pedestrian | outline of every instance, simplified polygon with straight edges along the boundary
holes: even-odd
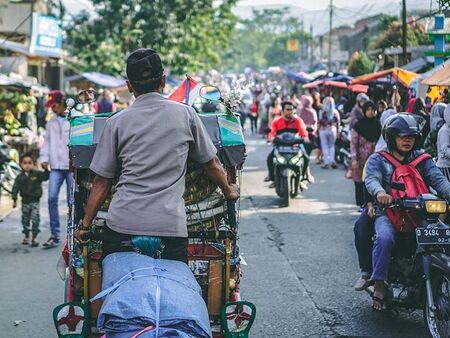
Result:
[[[107,113],[115,113],[117,109],[115,104],[112,99],[112,96],[110,91],[105,89],[101,93],[99,99],[95,102],[94,106],[94,110],[96,114]]]
[[[399,93],[399,91],[396,85],[394,85],[392,89],[392,94],[390,99],[390,103],[391,107],[395,108],[397,111],[401,111],[401,97]]]
[[[35,165],[33,157],[28,152],[20,158],[20,165],[23,171],[16,177],[12,191],[13,207],[16,208],[18,195],[20,194],[22,206],[21,208],[22,216],[21,218],[22,222],[24,238],[21,244],[26,245],[30,244],[30,223],[31,225],[31,233],[32,235],[31,246],[34,247],[38,246],[37,236],[40,231],[39,229],[40,221],[40,199],[42,196],[42,182],[47,181],[49,177],[49,172],[46,170],[42,172],[35,169]]]
[[[381,124],[376,118],[377,108],[372,101],[367,101],[362,108],[364,116],[362,119],[357,122],[351,132],[351,152],[352,160],[351,164],[352,172],[352,176],[355,186],[355,195],[356,205],[362,208],[364,204],[364,194],[363,171],[366,161],[375,150],[375,146],[381,134]]]
[[[447,106],[445,103],[439,102],[434,105],[431,109],[430,120],[430,131],[424,142],[424,148],[427,153],[433,158],[437,158],[438,154],[437,147],[437,140],[439,131],[445,123],[444,116],[444,112]]]
[[[68,149],[70,125],[66,117],[66,111],[65,96],[63,92],[55,89],[48,94],[48,100],[45,106],[53,111],[55,115],[47,122],[44,143],[40,151],[40,160],[42,167],[46,170],[50,169],[48,199],[48,204],[50,220],[51,236],[43,245],[45,247],[52,247],[59,244],[60,240],[59,236],[60,232],[60,221],[58,205],[59,192],[65,180],[66,183],[67,193],[67,203],[71,205],[71,195],[73,176],[69,168],[69,149]]]
[[[268,112],[269,118],[269,123],[268,127],[271,128],[272,128],[272,124],[274,120],[281,116],[282,110],[281,103],[282,101],[280,97],[275,97],[269,109],[269,114]]]
[[[362,107],[364,103],[370,100],[368,96],[367,95],[363,93],[359,93],[356,98],[356,102],[351,112],[350,127],[352,129],[356,123],[364,117],[364,113],[362,111]]]
[[[299,116],[304,122],[307,128],[308,133],[309,137],[309,143],[305,143],[305,148],[309,157],[316,144],[317,134],[318,130],[317,129],[318,120],[317,113],[312,107],[313,101],[313,97],[306,95],[302,95],[300,99],[302,106],[301,110],[299,112]],[[314,183],[314,178],[310,170],[310,166],[308,166],[306,178],[310,183]]]
[[[251,124],[251,131],[252,135],[253,135],[257,134],[258,130],[257,128],[259,112],[259,104],[255,97],[250,108],[250,112],[249,116]]]
[[[340,119],[339,114],[335,107],[334,99],[331,97],[325,97],[323,101],[323,107],[319,113],[319,119],[318,123],[319,127],[319,133],[324,163],[322,167],[324,169],[329,169],[331,165],[333,169],[337,168],[335,161],[335,145],[336,139],[340,124]]]
[[[446,106],[444,113],[444,123],[441,127],[438,133],[437,141],[437,145],[438,159],[436,164],[437,166],[450,182],[450,104]]]
[[[316,112],[320,112],[322,108],[322,106],[320,94],[318,91],[313,91],[311,95],[313,99],[313,102],[312,107]],[[317,149],[316,156],[316,163],[320,165],[321,164],[323,163],[323,158],[322,154],[320,138],[317,129],[316,145]]]
[[[430,130],[430,115],[426,112],[426,108],[424,99],[420,98],[416,98],[413,105],[412,109],[412,113],[417,122],[418,122],[421,133],[421,142],[420,146],[422,147],[426,138],[427,137]]]
[[[383,100],[379,100],[377,104],[377,118],[380,119],[384,111],[386,111],[388,107],[387,102]]]

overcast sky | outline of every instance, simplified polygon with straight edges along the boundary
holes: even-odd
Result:
[[[282,4],[299,6],[309,10],[318,10],[327,8],[329,6],[330,0],[239,0],[238,5],[252,6],[253,5],[257,6],[260,5],[280,5]],[[333,5],[338,7],[355,6],[360,6],[364,4],[386,4],[396,2],[400,3],[400,0],[333,0]],[[428,7],[431,1],[428,0],[422,0],[421,2],[426,3]],[[436,0],[433,1],[433,6],[436,6]]]

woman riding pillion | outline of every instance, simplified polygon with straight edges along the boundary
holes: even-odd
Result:
[[[394,188],[391,183],[395,168],[389,157],[403,165],[410,163],[425,153],[417,149],[420,142],[420,132],[416,120],[411,115],[403,114],[398,114],[389,119],[383,129],[383,135],[387,144],[387,153],[374,153],[367,162],[365,184],[368,191],[380,206],[388,206],[392,204],[393,200],[391,192]],[[376,237],[372,256],[373,264],[372,279],[375,283],[375,287],[373,299],[373,307],[376,311],[385,309],[384,299],[386,295],[386,289],[384,283],[388,276],[391,253],[395,244],[396,232],[395,227],[385,211],[375,219],[375,229]],[[432,187],[441,197],[449,199],[450,195],[450,183],[443,175],[429,156],[422,156],[423,160],[418,163],[416,168],[427,187]]]

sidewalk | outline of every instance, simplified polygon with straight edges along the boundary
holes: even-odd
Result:
[[[26,338],[30,337],[56,337],[52,316],[53,307],[63,302],[64,292],[63,293],[64,283],[60,278],[56,270],[56,265],[62,250],[62,244],[58,247],[50,249],[43,249],[42,244],[50,237],[49,220],[47,202],[47,185],[44,185],[44,195],[41,200],[41,232],[38,238],[40,244],[37,248],[21,245],[22,236],[20,207],[14,210],[0,223],[0,255],[1,259],[0,270],[0,289],[2,293],[0,305],[0,331],[2,337]],[[66,227],[67,212],[65,186],[64,185],[60,195],[61,234],[64,238]],[[0,212],[9,208],[3,205],[3,195]],[[14,326],[14,321],[23,320],[18,326]]]

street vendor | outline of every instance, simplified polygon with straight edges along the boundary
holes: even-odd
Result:
[[[131,250],[119,244],[129,241],[135,236],[148,236],[160,238],[162,244],[161,258],[187,262],[187,230],[185,208],[183,197],[185,186],[185,176],[188,158],[202,164],[209,178],[220,187],[226,199],[234,200],[239,197],[236,186],[228,184],[225,172],[216,155],[216,149],[194,109],[188,106],[168,100],[161,95],[166,83],[166,78],[160,57],[153,49],[138,49],[128,57],[126,70],[128,90],[137,98],[129,108],[115,114],[108,119],[90,167],[96,175],[93,184],[82,225],[75,233],[75,237],[83,244],[82,235],[87,232],[97,212],[110,193],[114,178],[119,177],[115,193],[109,208],[103,240],[103,257],[114,252]]]

